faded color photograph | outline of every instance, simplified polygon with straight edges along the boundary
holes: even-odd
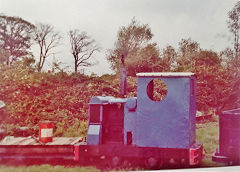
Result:
[[[199,171],[240,170],[240,1],[234,0],[120,0],[20,0],[0,0],[0,172],[45,171],[67,171],[71,172],[86,171],[107,171],[194,170]]]

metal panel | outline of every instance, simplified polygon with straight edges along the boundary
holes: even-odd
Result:
[[[0,109],[4,107],[5,107],[5,103],[4,102],[0,100]]]
[[[151,73],[138,73],[137,76],[140,77],[188,77],[193,76],[196,74],[189,72],[164,72],[166,73],[162,72],[153,72]]]
[[[124,67],[120,69],[121,75],[121,76],[120,91],[121,95],[126,95],[127,87],[127,72],[125,67]]]
[[[100,139],[101,135],[101,125],[89,125],[87,135],[87,144],[90,145],[99,145],[100,143],[101,137]]]
[[[89,104],[99,104],[103,105],[106,104],[121,103],[125,103],[127,99],[125,98],[117,98],[110,96],[96,96],[91,99]]]
[[[137,115],[136,106],[137,101],[136,103],[137,98],[136,97],[134,98],[128,98],[128,99],[125,105],[124,112],[124,144],[127,144],[127,134],[128,132],[132,132],[132,144],[135,145],[136,143],[136,123]]]
[[[89,115],[90,120],[89,118],[89,123],[100,123],[101,119],[100,111],[101,113],[100,108],[101,105],[97,104],[90,104],[89,107],[90,117]]]
[[[189,120],[190,120],[189,122],[190,126],[189,130],[190,134],[190,144],[193,145],[195,143],[196,139],[196,79],[195,77],[191,77],[190,84],[190,99]]]
[[[91,99],[89,104],[108,104],[110,99],[115,98],[111,96],[96,96]]]
[[[113,104],[103,105],[103,112],[102,131],[102,142],[103,144],[112,143],[119,143],[123,144],[124,140],[124,135],[123,131],[124,125],[124,104],[122,103],[117,103]]]
[[[220,124],[219,128],[220,130],[219,143],[220,153],[225,156],[229,157],[229,158],[235,160],[233,161],[238,161],[239,164],[240,162],[240,146],[239,148],[240,142],[240,107],[239,109],[235,109],[227,111],[222,112],[220,115]]]
[[[240,146],[239,148],[240,142],[240,108],[236,109],[234,109],[226,111],[221,112],[221,114],[219,114],[219,150],[218,150],[213,154],[212,159],[214,161],[222,163],[226,163],[234,165],[240,165]]]
[[[193,76],[191,73],[191,75],[177,76],[172,77],[170,76],[166,77],[152,76],[154,77],[149,76],[145,77],[142,75],[138,79],[138,88],[137,92],[138,96],[137,107],[137,113],[136,134],[137,132],[136,144],[139,146],[157,147],[176,148],[190,148],[190,140],[195,140],[194,134],[190,134],[190,123],[195,126],[194,120],[193,111],[190,119],[190,78],[187,76]],[[166,84],[168,90],[165,98],[161,102],[153,101],[148,97],[147,92],[147,86],[150,81],[155,78],[162,79]]]

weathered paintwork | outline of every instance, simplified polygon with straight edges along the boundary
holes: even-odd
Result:
[[[32,136],[26,137],[21,137],[7,136],[2,140],[0,142],[0,146],[13,145],[43,145],[41,142],[39,142],[38,138],[30,137]],[[81,142],[83,141],[82,137],[54,137],[52,142],[45,143],[44,145],[69,145],[73,145],[79,142]]]
[[[195,141],[195,116],[196,110],[195,103],[196,95],[195,84],[196,80],[194,75],[191,73],[185,73],[181,75],[174,73],[174,76],[172,73],[168,74],[164,73],[165,74],[154,74],[151,76],[150,74],[144,75],[138,75],[138,88],[137,92],[138,96],[137,105],[137,112],[136,127],[134,132],[136,135],[135,142],[137,146],[151,147],[174,148],[189,148]],[[161,101],[154,101],[149,98],[147,94],[147,86],[149,82],[154,79],[160,79],[164,81],[167,87],[167,94],[165,98]]]
[[[103,130],[103,121],[104,115],[108,114],[107,113],[103,114],[104,108],[106,111],[110,110],[109,107],[113,107],[110,105],[122,104],[126,104],[124,103],[128,100],[125,98],[115,98],[111,96],[106,96],[102,95],[104,96],[96,96],[91,99],[89,105],[89,124],[87,134],[87,144],[90,145],[97,145],[102,144],[103,133],[102,128]],[[114,114],[114,109],[112,113]],[[92,119],[95,118],[94,120]]]
[[[101,130],[102,126],[99,124],[89,124],[87,134],[88,138],[87,136],[87,144],[90,145],[99,145],[101,142],[101,135],[102,131]]]
[[[217,150],[213,156],[213,160],[217,162],[222,162],[236,165],[240,165],[240,146],[239,148],[240,142],[240,108],[236,109],[234,109],[226,111],[223,111],[219,116],[219,153]]]
[[[43,143],[39,142],[38,138],[30,137],[32,136],[26,137],[20,137],[6,136],[0,143],[0,163],[13,165],[22,164],[26,165],[27,164],[54,164],[54,165],[59,164],[73,164],[75,155],[74,146],[79,143],[83,143],[83,139],[80,137],[54,137],[53,142]]]

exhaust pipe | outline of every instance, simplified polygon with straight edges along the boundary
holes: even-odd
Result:
[[[121,80],[120,89],[120,93],[122,97],[126,97],[125,96],[127,92],[126,90],[127,86],[127,72],[125,67],[124,56],[125,55],[122,55],[121,62],[122,62],[122,66],[120,70],[121,74]]]

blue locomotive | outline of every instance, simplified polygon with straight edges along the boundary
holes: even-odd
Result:
[[[115,98],[111,96],[97,96],[92,98],[89,104],[89,125],[87,135],[87,140],[85,144],[82,143],[75,145],[75,160],[83,164],[102,164],[106,163],[114,167],[123,166],[145,166],[149,168],[160,168],[166,165],[183,166],[194,166],[199,164],[202,158],[202,144],[196,142],[196,76],[192,73],[138,73],[137,97],[123,98]],[[157,86],[153,83],[160,80],[167,88],[165,96],[160,99],[154,99],[154,95],[156,91],[156,87],[163,87],[163,85]]]

